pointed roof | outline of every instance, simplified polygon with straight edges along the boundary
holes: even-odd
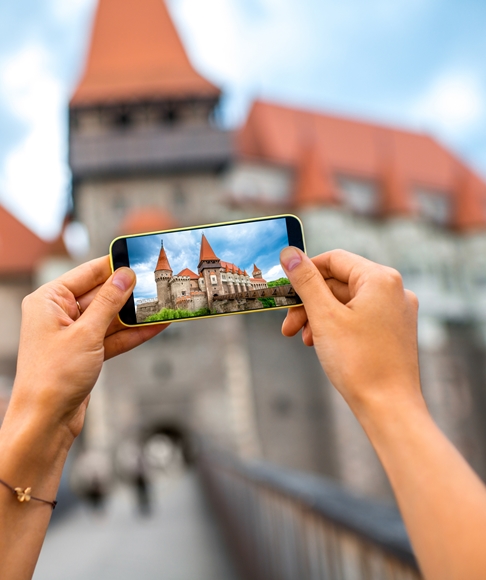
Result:
[[[378,154],[381,159],[381,202],[380,213],[388,215],[411,215],[414,211],[414,201],[407,191],[408,185],[406,175],[400,157],[397,152],[397,143],[396,138],[393,132],[383,131],[377,130],[377,142]]]
[[[299,206],[310,205],[317,203],[322,204],[334,204],[339,201],[339,196],[333,181],[332,174],[328,165],[326,155],[321,155],[316,142],[312,142],[302,147],[302,152],[299,162],[295,192],[295,201]]]
[[[254,265],[253,272],[251,273],[255,274],[255,272],[261,272],[261,271],[256,265],[255,263]]]
[[[200,277],[191,270],[188,268],[186,268],[177,274],[177,276],[183,276],[190,277],[191,280],[198,280],[199,278]]]
[[[456,201],[453,221],[452,226],[462,230],[471,230],[484,229],[484,222],[486,191],[486,184],[473,172],[466,167],[462,166],[458,173],[456,192]]]
[[[163,245],[163,240],[161,243],[161,248],[158,261],[155,269],[154,272],[161,271],[168,271],[172,272],[166,253],[165,249]]]
[[[90,48],[84,74],[71,100],[71,105],[81,106],[141,100],[154,100],[162,98],[183,98],[196,96],[218,98],[220,90],[196,72],[189,60],[164,0],[99,0],[92,33]]]
[[[40,261],[48,254],[51,247],[55,247],[57,243],[51,244],[41,239],[12,215],[4,207],[0,206],[0,276],[5,275],[29,275],[33,274]]]
[[[147,207],[137,208],[130,210],[122,221],[118,229],[121,235],[131,235],[166,230],[176,228],[178,224],[172,215],[167,210],[163,210],[157,207]]]
[[[204,234],[202,234],[200,254],[200,262],[204,260],[219,260],[219,259],[215,254],[207,239]]]

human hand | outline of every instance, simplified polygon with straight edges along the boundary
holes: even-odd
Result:
[[[132,293],[136,278],[134,272],[127,268],[120,268],[112,276],[108,256],[81,265],[52,282],[43,286],[25,298],[22,307],[22,322],[17,374],[10,404],[5,421],[21,416],[29,421],[42,419],[48,426],[59,425],[67,428],[67,433],[73,437],[78,435],[82,427],[90,393],[100,373],[103,361],[134,348],[162,331],[168,325],[144,326],[137,328],[127,328],[118,321],[117,314]],[[78,309],[77,300],[80,304],[82,315]]]
[[[398,403],[407,398],[421,398],[418,361],[417,336],[417,319],[418,301],[413,293],[403,288],[402,279],[397,271],[341,250],[328,252],[311,259],[298,249],[290,247],[283,250],[281,256],[282,265],[292,285],[303,301],[303,307],[289,309],[281,331],[286,336],[293,336],[303,328],[303,342],[309,346],[314,345],[319,359],[331,382],[341,393],[357,415],[371,404],[387,401]]]

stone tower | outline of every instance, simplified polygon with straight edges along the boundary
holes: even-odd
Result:
[[[207,292],[208,302],[209,308],[212,309],[213,303],[213,296],[225,294],[221,277],[222,267],[220,259],[216,256],[205,235],[203,233],[201,241],[200,258],[198,266],[198,270],[199,274],[203,274],[206,292]]]
[[[262,272],[254,263],[254,268],[252,274],[253,278],[258,279],[263,279]]]
[[[70,103],[69,115],[70,165],[73,177],[73,199],[75,216],[88,227],[93,255],[105,254],[113,237],[120,234],[120,223],[133,211],[143,207],[159,208],[172,215],[180,226],[215,221],[217,216],[221,217],[223,190],[219,173],[232,159],[232,135],[216,127],[212,119],[220,98],[220,90],[192,67],[163,0],[99,0],[85,71]]]
[[[161,248],[157,264],[154,273],[157,289],[158,306],[160,310],[167,307],[172,307],[171,304],[170,281],[172,277],[173,273],[166,254],[163,240],[161,240]]]

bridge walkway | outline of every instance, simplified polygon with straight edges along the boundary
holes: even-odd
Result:
[[[78,506],[50,528],[45,543],[33,580],[161,580],[241,580],[228,553],[223,535],[214,519],[194,473],[184,472],[159,480],[154,487],[155,502],[152,514],[144,517],[137,512],[135,497],[129,488],[119,486],[108,502],[104,513],[94,513],[85,505]]]

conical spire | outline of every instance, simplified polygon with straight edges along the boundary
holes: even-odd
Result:
[[[465,166],[461,165],[457,171],[457,183],[454,192],[454,219],[451,225],[462,230],[475,230],[484,229],[486,221],[484,214],[484,201],[486,198],[486,189],[484,184],[479,177]]]
[[[318,147],[317,143],[315,140],[303,147],[298,172],[295,193],[295,203],[299,205],[328,204],[332,204],[338,202],[338,195],[333,181],[331,172],[324,156]]]
[[[203,233],[201,241],[200,258],[200,263],[201,261],[210,260],[219,260],[219,259],[215,254],[204,234]]]
[[[393,133],[389,132],[378,131],[376,136],[377,148],[380,158],[382,178],[382,186],[381,213],[388,215],[409,215],[413,213],[413,204],[409,192],[409,188],[403,170],[400,165],[400,159],[396,150],[396,143]]]
[[[195,71],[190,62],[165,4],[164,0],[99,0],[91,41],[90,49],[84,75],[71,101],[72,105],[90,105],[117,102],[125,103],[136,100],[154,100],[162,98],[179,98],[199,96],[217,98],[221,91]]]
[[[172,274],[172,270],[169,263],[164,246],[163,241],[162,239],[161,243],[161,247],[158,261],[155,270],[155,272],[160,271],[170,271]]]

